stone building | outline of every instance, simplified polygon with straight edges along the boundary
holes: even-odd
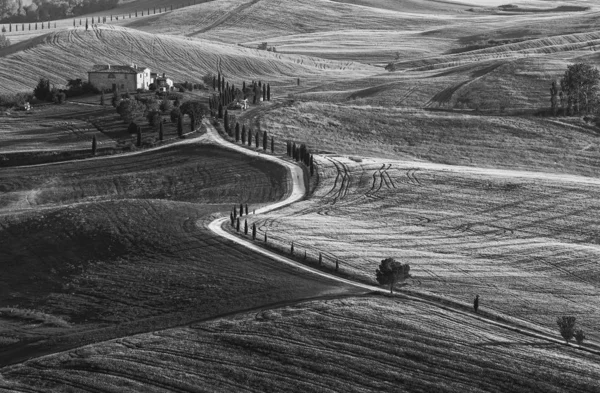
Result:
[[[94,65],[92,70],[88,72],[88,80],[92,85],[101,90],[113,90],[126,91],[147,90],[151,82],[150,69],[133,64],[134,65]]]

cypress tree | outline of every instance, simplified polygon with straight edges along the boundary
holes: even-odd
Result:
[[[248,228],[247,221],[245,218],[244,229],[244,234],[247,235],[248,233]]]
[[[218,108],[218,118],[223,118],[223,105],[220,104]]]
[[[92,155],[96,155],[97,145],[97,140],[95,135],[94,134],[92,141]]]
[[[240,139],[240,127],[238,122],[236,122],[235,131],[235,139],[237,143]]]
[[[267,101],[271,101],[270,86],[270,84],[267,84]]]
[[[237,218],[237,208],[235,205],[233,208],[233,215],[234,219]]]
[[[103,107],[105,104],[105,99],[104,90],[101,94],[100,101],[100,103]]]
[[[248,206],[246,203],[245,208],[245,214],[248,215]]]
[[[257,224],[253,223],[252,228],[252,234],[253,240],[256,240],[256,225]]]
[[[297,78],[297,85],[300,86],[300,78]]]
[[[76,27],[76,21],[77,20],[73,19],[73,27]],[[36,30],[37,28],[37,22],[36,24]]]
[[[242,139],[242,144],[245,144],[246,142],[246,129],[244,124],[242,127],[242,134],[241,141]]]
[[[323,265],[322,264],[322,255],[323,254],[319,253],[319,266]]]
[[[264,101],[268,100],[266,98],[266,85],[263,85],[262,88],[263,101]]]
[[[337,258],[336,259],[336,264],[335,271],[337,272],[339,268],[339,262]]]
[[[271,137],[271,153],[274,153],[274,137]]]
[[[291,254],[293,257],[294,253],[294,244],[292,241],[291,246]]]
[[[246,84],[246,83],[247,82],[243,81],[242,91],[245,95]]]
[[[218,86],[218,91],[221,92],[221,75],[219,71],[218,76],[218,80],[217,78]]]
[[[136,145],[141,148],[142,138],[141,128],[138,124],[137,129],[137,141]]]
[[[224,116],[224,126],[225,132],[229,133],[229,118],[227,109],[225,109]]]
[[[232,228],[234,225],[234,217],[232,212],[230,212],[230,221]]]
[[[267,150],[268,142],[268,138],[266,130],[263,133],[263,151],[265,151]]]
[[[243,216],[243,212],[244,212],[243,208],[243,204],[241,202],[240,204],[240,208],[239,213],[240,217]]]
[[[259,134],[258,130],[255,134],[255,148],[258,149],[259,147]]]
[[[265,232],[264,235],[264,241],[266,244],[267,240],[267,232]]]
[[[297,158],[297,150],[295,142],[292,145],[292,158],[294,158],[297,162],[296,156]]]
[[[310,169],[310,175],[313,176],[314,174],[314,167],[313,156],[311,153],[310,158],[310,165],[309,163]]]
[[[252,129],[249,129],[248,134],[248,146],[251,147],[252,145],[253,134]]]
[[[238,233],[240,230],[240,220],[238,217],[237,222],[236,229]]]
[[[159,125],[159,141],[163,141],[164,136],[163,127],[163,122],[161,121]]]
[[[87,31],[89,27],[88,23],[88,19],[86,17],[86,26],[85,24],[86,31]],[[42,27],[43,29],[43,25],[42,23]]]
[[[183,136],[183,115],[180,115],[178,118],[178,123],[177,128],[178,136],[181,137]]]
[[[213,74],[213,90],[216,90],[216,78]]]
[[[221,83],[221,90],[224,91],[225,89],[225,80],[223,76]]]

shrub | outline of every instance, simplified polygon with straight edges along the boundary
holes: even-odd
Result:
[[[580,329],[579,329],[575,332],[574,336],[575,340],[576,340],[577,344],[581,346],[585,338],[585,336],[584,332]]]
[[[117,108],[117,112],[126,123],[130,123],[137,117],[141,116],[145,111],[145,106],[140,102],[134,99],[124,99],[119,102]]]
[[[137,124],[135,122],[131,122],[128,127],[128,130],[129,134],[133,134],[137,132],[138,128]]]
[[[162,112],[164,113],[169,112],[173,109],[173,105],[171,101],[168,99],[163,99],[161,102],[159,107]]]
[[[12,44],[11,43],[9,39],[3,34],[0,34],[0,48],[3,48],[8,46]],[[5,32],[5,28],[3,27],[2,31],[3,33]]]
[[[92,155],[96,155],[97,145],[97,140],[95,135],[94,134],[92,141]]]
[[[146,117],[147,119],[149,124],[155,129],[162,123],[162,118],[159,111],[155,110],[152,110],[147,112]]]
[[[563,316],[557,318],[557,323],[561,336],[565,339],[567,343],[574,336],[575,330],[576,317],[570,316]]]

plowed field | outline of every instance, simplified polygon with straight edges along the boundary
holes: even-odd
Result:
[[[567,391],[596,392],[600,370],[596,358],[579,351],[492,327],[476,319],[415,302],[374,297],[366,297],[301,303],[297,305],[260,311],[191,326],[129,337],[83,348],[4,369],[0,385],[0,391],[28,391],[42,388],[48,392],[62,389],[110,391],[124,389],[134,392],[199,391],[229,392],[234,391],[370,392],[374,391],[405,392],[526,392],[561,393]]]
[[[332,156],[319,159],[319,187],[310,199],[258,219],[259,237],[267,230],[272,243],[288,245],[294,240],[295,252],[301,256],[306,249],[310,258],[316,260],[319,252],[324,252],[326,265],[332,266],[339,257],[342,272],[376,285],[375,270],[382,258],[393,257],[410,264],[413,277],[407,288],[448,297],[468,306],[476,294],[481,295],[483,307],[504,315],[520,318],[555,331],[556,316],[574,314],[592,339],[599,339],[596,327],[600,321],[600,309],[596,300],[600,294],[600,265],[596,262],[599,257],[600,227],[591,213],[600,207],[596,197],[600,189],[600,182],[593,178],[466,168],[410,162],[374,160],[354,160]]]

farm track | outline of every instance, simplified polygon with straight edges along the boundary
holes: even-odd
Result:
[[[312,268],[255,245],[251,242],[229,233],[222,229],[223,224],[227,221],[229,217],[224,217],[211,222],[209,229],[219,235],[266,256],[305,271],[374,292],[387,292],[387,290],[374,286],[347,279]],[[429,300],[412,291],[410,295],[402,292],[401,296],[408,299],[421,302],[460,314],[466,317],[475,318],[495,326],[517,332],[528,336],[546,340],[553,343],[563,343],[563,341],[550,334],[544,329],[539,328],[511,316],[512,323],[503,323],[478,315],[463,311],[454,305],[448,306],[436,301]],[[348,188],[346,178],[350,177],[347,166],[328,157],[324,157],[335,166],[337,175],[334,181],[334,186],[326,195],[336,193],[333,198],[334,204],[346,193]],[[298,195],[294,197],[290,197],[279,203],[273,208],[269,206],[261,209],[256,214],[263,214],[293,203],[300,199]],[[207,124],[209,134],[213,136],[212,140],[218,141],[219,144],[225,147],[232,147],[239,151],[246,150],[235,145],[231,145],[220,139],[213,127]],[[591,341],[587,346],[581,349],[600,356],[600,346]],[[294,187],[298,194],[304,191],[303,181],[297,176],[292,176]],[[418,169],[414,168],[407,172],[407,177],[411,183],[421,185],[414,173]],[[284,165],[291,169],[297,165],[283,161]],[[379,169],[380,173],[391,166],[384,165]],[[277,159],[269,156],[270,161]],[[252,154],[247,149],[245,154]],[[339,180],[340,184],[339,188],[336,186]],[[431,271],[433,275],[439,276]]]

